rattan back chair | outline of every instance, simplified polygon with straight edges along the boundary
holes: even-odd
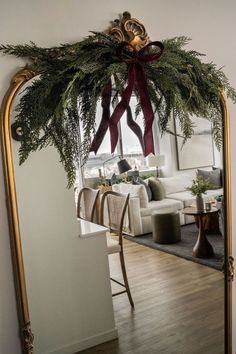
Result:
[[[124,222],[125,214],[127,210],[129,199],[129,194],[122,194],[112,191],[108,191],[103,194],[101,199],[100,218],[100,224],[109,228],[110,233],[117,235],[117,241],[108,234],[107,239],[108,254],[119,253],[121,267],[124,283],[122,283],[111,277],[111,280],[125,288],[125,290],[117,292],[112,294],[112,296],[121,295],[119,294],[127,293],[130,304],[133,309],[134,305],[129,286],[125,264],[123,248],[123,226]]]
[[[83,187],[79,192],[78,196],[77,205],[77,217],[91,222],[98,223],[99,219],[99,195],[100,191],[97,189],[93,189],[88,187]]]

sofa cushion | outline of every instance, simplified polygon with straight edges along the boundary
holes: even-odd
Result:
[[[148,179],[148,184],[151,190],[152,196],[152,200],[156,201],[160,201],[164,199],[165,197],[165,190],[162,184],[159,180],[160,179],[154,178],[156,177],[152,177]]]
[[[209,181],[210,185],[209,189],[211,190],[221,188],[221,174],[220,169],[216,169],[211,171],[203,170],[198,169],[197,172],[197,176]]]
[[[212,170],[220,170],[220,182],[222,188],[223,186],[223,169],[219,167],[213,166],[212,165]]]
[[[194,204],[195,204],[195,196],[192,195],[190,191],[186,191],[182,192],[169,194],[167,198],[175,199],[180,201],[183,202],[184,206],[184,207],[188,207]],[[203,199],[206,201],[212,200],[214,198],[219,195],[222,195],[223,193],[223,189],[220,189],[216,190],[208,190],[206,194],[203,194]]]
[[[137,177],[133,182],[134,185],[144,185],[145,188],[147,193],[148,199],[148,201],[151,201],[152,199],[152,192],[150,186],[139,177]]]
[[[195,200],[195,198],[191,193],[190,191],[182,191],[184,192],[173,193],[169,194],[168,197],[169,198],[178,200],[182,202],[184,206],[184,207],[188,207],[194,204]]]
[[[148,205],[148,198],[146,190],[144,186],[145,185],[134,185],[130,183],[121,183],[112,186],[112,190],[113,190],[117,192],[127,194],[129,193],[131,198],[135,197],[140,199],[140,207],[142,208],[146,208]]]
[[[141,217],[152,215],[153,212],[156,211],[165,209],[170,212],[179,210],[183,209],[183,204],[181,201],[170,199],[164,198],[163,200],[159,201],[150,201],[147,208],[141,208],[140,211]]]
[[[164,177],[158,178],[161,182],[165,190],[166,195],[183,191],[185,191],[187,187],[189,187],[192,183],[192,176],[183,174],[180,174],[173,177]]]

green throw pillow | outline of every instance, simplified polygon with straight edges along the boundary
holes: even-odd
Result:
[[[148,184],[151,190],[152,194],[152,200],[159,201],[164,199],[165,197],[165,190],[161,182],[156,178],[151,178],[148,180]]]

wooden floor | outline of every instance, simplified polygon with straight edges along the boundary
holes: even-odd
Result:
[[[224,354],[223,343],[224,338],[223,327],[223,315],[224,311],[223,296],[223,274],[211,268],[194,263],[172,255],[145,247],[129,241],[125,240],[125,253],[127,270],[132,294],[135,305],[135,309],[132,313],[126,293],[113,298],[116,324],[119,334],[119,340],[110,341],[80,353],[128,354],[132,353],[139,354]],[[119,264],[117,256],[112,254],[110,264],[112,275],[119,273]]]

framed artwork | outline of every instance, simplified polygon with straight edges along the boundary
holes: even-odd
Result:
[[[175,128],[176,134],[179,134],[180,136],[176,135],[176,144],[177,158],[178,170],[192,169],[194,168],[205,167],[214,165],[214,155],[212,133],[211,128],[211,124],[208,120],[203,118],[193,117],[194,129],[194,135],[183,144],[183,139],[181,136],[181,132],[180,127],[177,120],[175,120]]]

